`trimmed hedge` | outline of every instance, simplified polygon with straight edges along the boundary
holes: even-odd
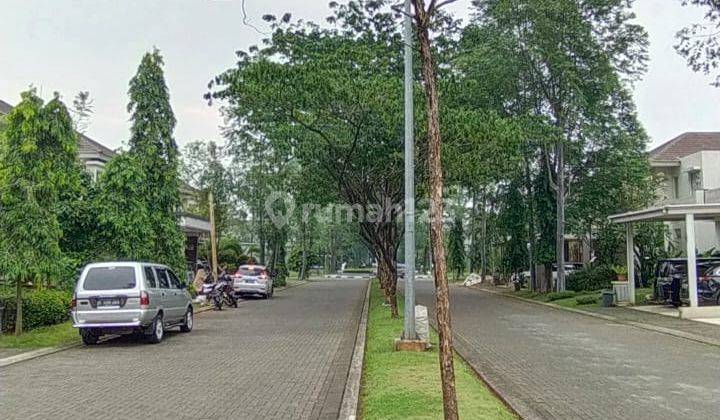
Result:
[[[607,266],[598,266],[594,267],[590,267],[574,272],[568,276],[566,286],[567,290],[580,292],[581,291],[594,291],[609,288],[611,287],[611,283],[615,278],[615,274],[611,268]]]
[[[65,321],[69,318],[69,314],[72,297],[72,293],[54,290],[29,290],[25,289],[23,293],[23,329],[28,330],[44,326],[54,325]],[[3,318],[1,324],[3,332],[14,332],[16,307],[14,293],[9,293],[5,289],[0,296],[0,304],[5,307]]]
[[[593,295],[588,295],[590,296],[581,296],[576,298],[576,303],[579,305],[586,305],[593,304],[597,303],[598,299],[598,297]]]
[[[562,292],[555,292],[549,293],[545,296],[546,300],[551,302],[554,301],[573,297],[577,294],[573,291],[566,291]]]

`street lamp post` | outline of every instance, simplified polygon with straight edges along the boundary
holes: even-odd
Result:
[[[405,0],[404,35],[404,98],[405,118],[404,122],[405,192],[405,215],[404,219],[405,229],[404,245],[406,270],[405,275],[405,288],[404,323],[403,340],[417,340],[415,325],[415,296],[414,285],[415,263],[415,198],[414,175],[414,156],[413,83],[412,50],[411,0]]]

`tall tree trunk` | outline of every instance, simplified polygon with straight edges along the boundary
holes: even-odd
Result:
[[[470,236],[470,254],[469,269],[470,273],[476,273],[476,261],[477,233],[476,219],[477,213],[477,194],[474,188],[472,191],[471,206]]]
[[[481,252],[481,277],[484,282],[487,275],[487,193],[484,189],[483,191],[481,215],[481,233],[482,237]]]
[[[565,291],[565,272],[564,268],[565,258],[565,216],[564,212],[565,208],[565,169],[564,140],[558,139],[556,146],[557,172],[556,181],[557,225],[556,232],[556,253],[557,277],[556,290],[559,292]]]
[[[453,359],[453,349],[449,292],[446,265],[443,229],[443,185],[441,155],[441,142],[439,116],[439,99],[437,89],[436,78],[429,37],[429,28],[434,10],[424,11],[424,0],[415,0],[417,28],[417,36],[420,48],[428,118],[428,157],[430,209],[430,228],[433,255],[436,293],[436,308],[439,339],[441,377],[442,383],[444,416],[446,420],[458,420],[458,412]]]
[[[329,271],[332,275],[337,272],[337,263],[336,240],[336,227],[331,225],[330,240],[330,267]]]
[[[528,259],[530,275],[529,287],[531,291],[537,291],[537,278],[534,259],[535,249],[535,232],[533,194],[529,159],[526,155],[525,160],[525,179],[528,208]]]
[[[15,335],[21,335],[23,330],[23,316],[22,293],[22,288],[24,281],[20,279],[16,279],[16,306],[15,329]]]
[[[395,261],[395,245],[391,243],[386,243],[381,246],[378,251],[378,270],[380,275],[380,279],[384,286],[383,290],[385,294],[385,298],[390,308],[392,318],[399,318],[399,313],[397,305],[397,298],[396,294],[397,286],[397,271]]]
[[[305,280],[307,273],[306,274],[307,267],[306,230],[306,222],[302,219],[300,223],[301,235],[301,264],[298,278],[301,280]]]
[[[266,240],[264,220],[264,210],[260,209],[258,212],[258,232],[259,250],[259,254],[260,264],[265,266],[266,260]]]

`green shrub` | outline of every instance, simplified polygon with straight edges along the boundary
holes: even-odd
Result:
[[[567,282],[566,289],[574,291],[595,291],[611,287],[611,282],[615,278],[615,274],[611,267],[603,266],[598,266],[596,267],[588,267],[570,274],[567,278]]]
[[[549,293],[545,295],[545,299],[548,301],[554,301],[569,298],[574,296],[577,294],[573,291],[565,291],[563,292],[555,292]]]
[[[57,324],[63,322],[69,318],[69,312],[71,304],[72,294],[66,291],[50,290],[26,290],[23,294],[23,328],[26,330]],[[2,323],[2,330],[6,332],[14,331],[16,306],[14,293],[8,293],[5,290],[0,297],[1,304],[5,307]]]
[[[576,301],[578,305],[586,305],[593,304],[597,303],[598,297],[593,295],[594,296],[581,296],[576,298]]]

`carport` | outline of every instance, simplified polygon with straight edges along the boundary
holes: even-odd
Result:
[[[686,315],[690,317],[693,312],[707,312],[698,310],[697,277],[696,257],[695,220],[705,220],[720,221],[720,204],[678,204],[651,208],[609,216],[611,223],[626,224],[626,247],[628,278],[629,303],[635,304],[634,235],[633,224],[639,222],[657,222],[684,221],[686,230],[686,242],[685,247],[688,261],[687,266],[690,305],[690,309]]]

